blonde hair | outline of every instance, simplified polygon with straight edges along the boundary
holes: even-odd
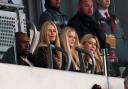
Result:
[[[51,25],[54,26],[56,31],[56,35],[57,33],[55,43],[54,45],[57,47],[61,48],[60,41],[58,33],[58,30],[54,22],[50,21],[46,21],[41,27],[39,40],[36,48],[35,55],[37,53],[39,48],[42,47],[47,47],[48,45],[49,43],[50,45],[50,40],[48,36],[49,29],[47,28]],[[61,62],[62,58],[62,53],[57,51],[58,58]]]
[[[78,54],[75,49],[75,48],[79,46],[79,43],[78,36],[74,28],[70,27],[64,27],[62,30],[60,37],[61,37],[61,42],[65,50],[69,55],[69,57],[70,57],[74,67],[75,67],[76,70],[79,70],[80,68],[79,61]],[[67,39],[68,39],[68,36],[69,32],[75,32],[76,36],[75,39],[75,43],[73,47],[71,49],[70,46]]]
[[[38,46],[41,46],[43,44],[50,44],[50,41],[48,37],[48,32],[49,32],[48,28],[50,25],[54,26],[57,34],[56,36],[55,45],[58,47],[60,47],[60,44],[58,32],[57,28],[54,22],[50,21],[46,21],[41,27],[40,35],[39,39]]]
[[[95,55],[96,65],[96,72],[102,72],[103,63],[102,65],[103,62],[101,56],[100,57],[101,54],[99,50],[100,50],[100,45],[98,40],[97,37],[91,34],[87,34],[83,36],[80,41],[81,47],[86,41],[87,43],[90,38],[94,38],[96,41],[96,51],[94,57]]]

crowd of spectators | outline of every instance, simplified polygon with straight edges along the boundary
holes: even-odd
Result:
[[[78,3],[78,10],[76,14],[71,18],[70,19],[60,11],[61,0],[45,0],[45,6],[46,10],[40,15],[40,19],[39,24],[40,28],[38,29],[40,33],[40,35],[38,43],[34,53],[32,54],[29,53],[30,43],[30,39],[26,34],[22,32],[18,32],[15,34],[16,38],[16,48],[15,52],[13,51],[14,47],[9,48],[8,50],[3,57],[2,62],[7,63],[22,65],[33,66],[37,67],[50,68],[49,61],[49,44],[51,44],[66,51],[67,54],[70,61],[68,61],[69,65],[69,71],[74,71],[81,72],[81,67],[79,55],[77,50],[75,49],[78,47],[83,51],[87,51],[92,53],[95,59],[96,65],[95,70],[95,74],[98,74],[103,75],[104,73],[104,67],[103,56],[101,50],[104,48],[107,56],[106,59],[108,66],[108,75],[113,76],[120,76],[118,61],[119,59],[120,61],[120,50],[121,50],[120,46],[123,42],[123,31],[120,25],[119,20],[116,15],[114,15],[109,11],[110,1],[112,0],[96,0],[98,7],[95,12],[94,9],[93,4],[93,0],[79,0]],[[53,64],[52,68],[55,69],[63,70],[65,66],[67,63],[67,61],[62,53],[63,52],[58,51],[54,48],[52,51],[52,60]],[[93,62],[88,56],[87,54],[82,54],[82,57],[83,63],[85,67],[84,67],[87,73],[91,73],[90,71],[92,70]],[[10,53],[14,53],[17,52],[17,56],[13,55]],[[8,54],[9,55],[13,58],[9,58]]]

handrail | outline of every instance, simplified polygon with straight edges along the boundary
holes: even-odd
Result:
[[[23,6],[18,4],[14,4],[4,3],[0,3],[0,6],[3,6],[11,8],[16,8],[23,9],[25,7]]]
[[[30,26],[33,31],[33,35],[30,48],[30,53],[34,53],[33,52],[35,45],[37,38],[36,40],[37,36],[37,28],[36,27],[32,22],[28,21],[27,20],[27,24],[30,25]]]
[[[82,73],[86,72],[85,63],[84,65],[83,55],[82,57],[83,50],[82,50],[78,47],[76,47],[76,49],[78,52],[79,57],[80,67],[81,72],[84,72]]]
[[[107,69],[108,71],[107,66],[107,59],[106,61],[107,57],[107,54],[106,49],[101,49],[101,53],[103,53],[101,55],[103,58],[104,67],[103,65],[104,69],[104,73],[106,77],[108,76]]]
[[[16,13],[17,17],[18,30],[21,31],[21,25],[20,14],[19,9],[23,9],[24,7],[24,6],[16,4],[12,4],[4,3],[0,3],[0,6],[2,6],[6,7],[11,10],[13,9]]]
[[[52,52],[52,47],[50,43],[48,46],[48,57],[47,55],[48,59],[47,57],[48,61],[48,68],[49,68],[53,69],[53,65]]]
[[[81,72],[86,72],[86,70],[84,62],[82,53],[86,54],[91,58],[92,62],[92,66],[91,73],[94,74],[95,72],[96,66],[96,62],[93,54],[87,50],[86,51],[78,47],[76,47],[76,49],[78,52],[80,63]]]
[[[61,51],[64,55],[66,59],[66,65],[64,70],[69,70],[70,69],[71,61],[70,59],[69,61],[69,57],[66,51],[61,48],[54,46],[56,45],[49,44],[49,48],[48,46],[49,51],[48,62],[49,62],[48,65],[49,68],[53,68],[53,64],[52,53],[53,48],[54,49],[58,51]]]

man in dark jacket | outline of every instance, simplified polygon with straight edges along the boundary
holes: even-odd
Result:
[[[105,36],[104,33],[103,34],[98,24],[94,18],[93,17],[93,11],[94,13],[93,8],[93,1],[91,0],[79,0],[78,9],[77,13],[70,19],[68,25],[75,28],[77,33],[78,33],[79,38],[81,39],[83,35],[84,36],[86,34],[92,34],[98,37],[99,40],[103,47]]]
[[[4,55],[2,59],[2,62],[5,63],[14,64],[23,65],[30,66],[34,66],[33,63],[34,63],[33,58],[33,57],[29,52],[30,46],[29,41],[30,43],[30,40],[26,33],[20,32],[18,32],[14,35],[16,35],[16,49],[15,51],[14,47],[9,48],[5,54]]]
[[[57,26],[62,27],[66,26],[68,21],[67,17],[63,14],[61,13],[60,8],[61,0],[45,0],[45,6],[46,10],[40,15],[39,26],[40,28],[45,21],[49,21],[50,20],[54,22]]]

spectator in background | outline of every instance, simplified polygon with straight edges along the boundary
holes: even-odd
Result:
[[[76,50],[77,49],[75,48],[79,46],[79,42],[77,34],[74,28],[68,27],[64,27],[62,30],[61,35],[60,33],[61,42],[62,46],[67,53],[68,53],[69,57],[69,58],[71,61],[70,71],[80,71],[80,66],[79,61],[78,54]]]
[[[58,28],[61,28],[67,25],[68,20],[66,16],[65,15],[61,13],[60,8],[61,0],[45,0],[45,6],[46,10],[40,15],[39,26],[40,28],[44,22],[47,21],[51,20],[52,21],[56,24]],[[60,33],[60,29],[58,29],[59,31]]]
[[[76,14],[70,19],[68,25],[75,28],[77,33],[78,33],[79,38],[81,39],[81,37],[82,37],[86,34],[92,34],[98,37],[99,40],[102,45],[104,44],[104,38],[105,40],[104,36],[105,38],[104,32],[103,34],[98,24],[94,18],[92,17],[93,15],[93,11],[94,13],[93,8],[93,1],[91,0],[79,0],[78,5],[78,10]]]
[[[128,75],[124,80],[124,89],[128,89]]]
[[[97,21],[102,29],[103,33],[104,32],[106,36],[106,42],[108,45],[106,46],[108,50],[108,55],[109,53],[108,59],[111,59],[107,61],[111,61],[108,63],[111,65],[111,68],[108,69],[110,77],[111,76],[118,76],[120,75],[117,63],[115,62],[119,61],[117,60],[122,61],[122,59],[124,60],[128,60],[126,59],[127,57],[126,58],[127,49],[126,51],[127,47],[125,43],[123,38],[124,36],[124,30],[123,30],[119,21],[119,20],[116,15],[114,15],[111,11],[110,13],[109,8],[111,1],[112,0],[96,0],[98,7],[95,13],[95,17]],[[113,62],[112,65],[110,62]],[[125,63],[126,62],[122,63],[125,64]],[[112,69],[114,70],[111,70]]]
[[[30,47],[30,42],[29,44],[30,40],[26,33],[20,32],[18,32],[15,34],[16,38],[16,51],[14,51],[14,47],[9,48],[3,57],[2,60],[3,63],[15,64],[22,65],[30,66],[34,66],[34,57],[29,53]],[[14,52],[16,52],[17,55],[16,56]]]
[[[99,75],[103,74],[103,61],[101,57],[100,48],[99,42],[96,36],[95,36],[91,34],[87,34],[83,36],[80,42],[82,49],[87,50],[91,52],[92,52],[92,53],[94,56],[96,63],[96,69],[95,73],[97,74],[101,74]],[[92,67],[92,60],[89,59],[88,55],[85,55],[84,58],[86,69],[88,73],[90,71]]]
[[[48,51],[48,45],[51,44],[55,45],[57,47],[61,48],[60,43],[59,37],[58,35],[58,31],[56,25],[51,21],[46,21],[42,26],[40,32],[39,42],[38,42],[35,52],[36,63],[35,63],[37,67],[49,68],[48,67],[48,56],[50,55],[47,55],[51,52]],[[62,56],[61,52],[54,50],[52,50],[53,54],[52,52],[53,56],[52,54],[53,58],[52,56],[53,60],[53,68],[56,69],[61,69],[62,65]]]

